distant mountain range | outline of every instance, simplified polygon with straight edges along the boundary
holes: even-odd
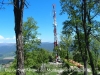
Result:
[[[15,55],[16,48],[16,44],[14,43],[0,43],[0,59],[4,57],[13,56]],[[42,42],[40,46],[38,47],[43,48],[47,50],[52,51],[53,51],[54,44],[49,42]]]
[[[54,43],[46,42],[42,42],[39,47],[42,48],[47,49],[45,50],[53,51],[54,45]]]

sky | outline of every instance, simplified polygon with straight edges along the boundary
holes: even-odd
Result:
[[[38,36],[39,40],[40,38],[42,42],[53,42],[54,40],[53,25],[53,11],[52,4],[55,4],[56,6],[56,15],[57,27],[58,41],[61,39],[59,38],[61,33],[63,24],[62,23],[67,19],[67,15],[66,14],[62,15],[60,15],[61,9],[60,3],[59,0],[27,0],[28,4],[29,2],[28,8],[26,7],[24,8],[23,19],[24,22],[27,21],[27,17],[33,17],[37,23],[38,28],[39,26],[38,31],[38,33],[42,34]],[[15,37],[14,24],[15,26],[14,20],[13,5],[4,5],[4,7],[5,9],[0,10],[0,43],[14,43],[15,41]]]

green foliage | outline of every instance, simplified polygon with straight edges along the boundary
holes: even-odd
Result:
[[[25,63],[25,68],[30,68],[31,67],[37,69],[43,64],[41,63],[48,63],[49,61],[50,52],[47,51],[47,50],[40,48],[36,49],[38,50],[33,50],[32,52],[28,52],[27,55],[28,56],[24,63]],[[16,68],[16,62],[17,64],[16,60],[17,59],[15,59],[11,66],[11,68]]]
[[[100,60],[98,60],[97,65],[99,72],[100,70]]]
[[[39,38],[38,40],[38,37],[39,33],[37,32],[38,26],[36,26],[37,23],[36,22],[32,17],[28,17],[26,22],[24,22],[23,27],[23,37],[24,51],[24,57],[25,61],[24,64],[25,62],[25,67],[30,67],[34,64],[35,64],[33,59],[34,55],[33,57],[33,52],[31,51],[36,50],[38,49],[38,45],[40,45],[40,41],[41,42]]]
[[[100,29],[99,31],[99,25],[100,25],[98,21],[94,20],[96,19],[94,18],[100,14],[100,7],[99,9],[100,5],[99,2],[92,0],[82,0],[84,1],[76,0],[60,0],[61,5],[62,9],[62,12],[60,13],[67,13],[68,17],[68,20],[63,23],[64,24],[62,33],[65,35],[71,36],[77,35],[74,42],[74,48],[75,46],[74,51],[75,49],[74,57],[75,55],[74,59],[80,59],[79,58],[79,56],[82,56],[83,58],[84,59],[87,61],[87,60],[91,62],[90,63],[92,70],[93,75],[95,75],[95,72],[94,74],[95,71],[96,63],[98,59],[98,50],[100,50],[98,45],[100,44],[96,45],[98,46],[94,46],[92,45],[97,43],[96,42],[94,43],[91,41],[94,40],[94,38],[91,39],[93,40],[89,39],[92,38],[89,36],[93,35],[91,36],[96,36],[96,40],[98,36],[99,39]],[[77,60],[80,61],[82,60]],[[85,62],[84,60],[82,61]],[[74,32],[74,35],[73,34]],[[100,42],[99,40],[98,41]],[[78,55],[78,58],[77,57]]]
[[[39,68],[40,67],[42,63],[46,63],[50,60],[48,59],[50,54],[48,51],[41,48],[38,48],[38,46],[39,46],[41,42],[39,38],[38,40],[38,37],[39,33],[37,31],[38,27],[35,25],[37,24],[35,20],[31,17],[27,18],[27,20],[28,21],[24,22],[23,27],[23,38],[24,52],[24,59],[25,61],[24,62],[25,68],[36,67],[34,68]],[[15,58],[15,60],[12,64],[11,66],[12,68],[16,68],[16,62],[17,64],[16,60]]]
[[[91,43],[90,43],[92,51],[91,49],[91,52],[93,57],[93,61],[96,68],[97,67],[98,59],[99,61],[99,57],[100,51],[99,53],[100,47],[99,45],[100,43],[97,39],[92,36],[91,37]],[[92,39],[93,39],[93,40],[92,41]]]
[[[25,59],[24,63],[26,68],[27,66],[28,68],[32,66],[34,64],[33,55],[32,57],[32,52],[27,52],[26,56],[27,56]]]
[[[34,65],[33,66],[37,68],[39,68],[40,67],[42,63],[47,63],[49,60],[49,52],[48,51],[41,48],[38,50],[34,50],[32,51],[32,55],[34,63]]]
[[[26,74],[27,75],[38,75],[38,73],[32,72],[27,71]]]
[[[38,48],[37,47],[40,43],[41,42],[39,38],[38,40],[38,37],[39,33],[37,32],[38,26],[36,26],[37,23],[36,22],[32,17],[28,17],[26,22],[24,22],[23,27],[23,40],[25,53],[27,52],[25,51],[30,51],[36,49],[34,48]]]
[[[15,72],[0,72],[0,75],[16,75]]]
[[[10,68],[15,69],[17,68],[17,59],[15,58],[10,67]]]
[[[61,35],[60,40],[61,38],[60,44],[60,48],[57,50],[59,50],[59,54],[61,58],[67,58],[65,57],[69,58],[70,56],[71,47],[72,41],[72,37],[71,36]]]
[[[64,71],[60,74],[63,75],[70,75],[68,74],[75,75],[83,75],[83,73],[73,72]]]
[[[48,75],[57,75],[57,72],[52,72]]]
[[[74,51],[73,54],[73,60],[78,62],[82,62],[82,60],[81,53],[78,51]]]
[[[83,62],[82,57],[83,55],[84,59],[86,57],[85,50],[86,46],[85,45],[84,37],[83,33],[79,33],[79,37],[78,39],[78,35],[73,36],[75,37],[75,38],[73,42],[73,49],[74,47],[73,54],[73,58],[74,60],[79,62]],[[82,51],[82,55],[81,52],[80,48],[81,46]],[[81,45],[79,45],[79,41],[80,41]],[[80,39],[81,40],[79,40],[79,39]]]

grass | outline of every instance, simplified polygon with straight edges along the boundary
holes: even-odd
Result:
[[[47,66],[49,70],[46,70],[48,71],[38,73],[32,70],[33,71],[26,71],[26,75],[57,75],[57,72],[53,71],[54,70],[58,70],[62,69],[65,70],[67,68],[58,67],[52,64],[47,64]],[[16,75],[16,73],[14,72],[9,72],[6,70],[2,70],[1,72],[0,70],[0,75]],[[73,72],[72,75],[83,75],[83,72]],[[60,75],[65,75],[69,73],[65,71],[66,72],[64,72]],[[91,73],[91,72],[87,74],[89,75],[93,74]],[[9,67],[8,70],[10,70]]]
[[[52,72],[46,73],[42,73],[30,72],[26,72],[26,75],[57,75],[57,72]],[[10,72],[0,72],[0,75],[16,75],[16,73],[12,72],[14,73]]]
[[[13,72],[0,72],[0,75],[15,75],[15,73]]]
[[[47,75],[57,75],[57,72],[52,72]]]

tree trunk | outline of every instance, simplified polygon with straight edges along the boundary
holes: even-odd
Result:
[[[23,16],[23,12],[24,4],[24,0],[13,0],[14,4],[14,9],[15,23],[15,30],[16,38],[16,42],[17,56],[17,66],[16,75],[25,75],[24,68],[24,54],[23,45],[22,32]]]
[[[91,53],[89,49],[89,42],[87,40],[87,49],[89,56],[90,61],[90,65],[92,69],[92,73],[93,75],[97,75],[97,73],[94,66],[93,58]]]
[[[84,38],[85,42],[86,48],[89,56],[91,68],[92,68],[92,74],[95,75],[96,75],[95,69],[93,61],[92,55],[89,48],[89,33],[91,29],[91,28],[87,30],[86,21],[86,19],[89,14],[88,12],[87,14],[87,7],[86,9],[87,3],[86,5],[86,0],[83,0],[83,5],[82,3],[83,7],[83,14],[82,18],[83,16],[82,21],[83,22],[82,25],[83,25],[85,40]],[[90,16],[89,15],[89,17],[90,17]],[[88,19],[88,21],[89,21],[89,20]]]
[[[85,60],[84,63],[84,75],[88,75],[87,72],[87,60]]]
[[[81,46],[82,48],[82,45],[80,41],[81,41],[80,38],[78,27],[76,25],[76,30],[78,41],[79,47],[81,54],[82,60],[84,64],[84,75],[87,75],[87,52],[85,47],[85,54],[84,56]]]

